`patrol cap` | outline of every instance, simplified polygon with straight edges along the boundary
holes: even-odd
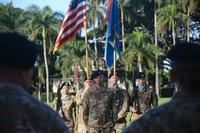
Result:
[[[110,79],[114,74],[113,70],[112,70],[109,76]],[[118,76],[120,76],[118,72],[116,72],[116,76],[120,77]]]
[[[88,80],[93,80],[93,76],[91,75],[89,75],[88,78]],[[85,82],[87,80],[87,76],[85,76],[84,79]]]
[[[63,86],[70,87],[70,84],[68,82],[64,82],[61,84],[61,89]]]
[[[36,60],[37,53],[37,49],[35,44],[26,38],[22,36],[17,33],[11,33],[8,32],[4,33],[0,33],[0,65],[4,65],[12,68],[16,68],[29,69],[33,67]]]
[[[93,71],[92,76],[94,78],[99,77],[97,76],[101,76],[104,77],[103,72],[100,70],[95,70],[97,71]]]
[[[138,79],[144,79],[145,77],[145,73],[143,72],[138,72],[137,74],[136,72],[135,78]]]
[[[170,64],[188,64],[188,65],[193,63],[198,64],[200,64],[200,46],[199,44],[183,42],[181,42],[177,43],[175,46],[174,45],[171,49],[167,54],[167,59],[171,60],[170,61]]]

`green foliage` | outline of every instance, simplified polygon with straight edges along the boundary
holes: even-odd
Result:
[[[156,53],[160,54],[161,52],[161,50],[154,45],[152,45],[150,41],[150,37],[147,30],[143,28],[134,28],[136,29],[132,32],[133,33],[126,36],[126,41],[129,45],[128,46],[125,50],[121,55],[121,57],[124,63],[126,63],[126,65],[130,71],[132,68],[132,64],[134,60],[138,63],[138,67],[140,64],[148,68],[150,68],[154,67],[155,55]]]
[[[172,43],[172,38],[175,40],[180,39],[185,40],[186,32],[189,32],[193,36],[189,39],[200,42],[199,41],[200,13],[200,2],[197,0],[164,0],[166,1],[158,0],[153,1],[151,0],[119,0],[120,11],[123,7],[124,19],[124,24],[126,47],[124,52],[120,56],[120,62],[127,67],[128,73],[126,78],[130,78],[133,67],[133,62],[134,60],[137,64],[134,69],[136,70],[140,68],[148,74],[149,79],[153,80],[155,72],[155,55],[161,55],[169,49],[169,47]],[[85,50],[86,46],[83,41],[83,38],[77,38],[76,41],[70,41],[60,47],[59,51],[53,57],[52,52],[57,34],[60,28],[60,25],[64,15],[53,11],[48,6],[41,9],[33,4],[25,10],[13,7],[12,3],[8,3],[7,5],[0,4],[0,32],[6,31],[13,32],[18,32],[26,36],[37,44],[39,48],[39,55],[37,59],[32,86],[36,91],[40,90],[36,88],[43,86],[46,83],[44,59],[46,58],[48,63],[50,77],[73,77],[74,67],[74,63],[79,63],[79,71],[83,76],[85,72]],[[103,37],[106,30],[105,18],[106,4],[102,5],[106,1],[98,0],[89,0],[87,3],[87,11],[88,27],[91,28],[88,38],[93,38],[94,44],[97,37]],[[154,42],[154,13],[157,13],[158,47],[155,47]],[[92,50],[88,45],[90,62],[96,59],[98,49]],[[160,78],[160,84],[164,84],[164,79],[169,76],[161,71],[159,72]],[[47,50],[46,57],[43,56],[43,49],[42,45],[46,41],[46,46],[45,50]],[[189,24],[189,30],[187,31],[188,22]],[[174,29],[174,35],[171,33]],[[98,23],[97,27],[93,26]]]
[[[65,46],[64,44],[59,50],[56,56],[55,67],[56,69],[62,73],[63,78],[70,77],[70,75],[73,75],[73,67],[75,62],[79,62],[80,68],[83,68],[85,66],[85,56],[86,44],[84,42],[80,41],[74,41],[76,40],[68,42]],[[90,53],[90,50],[88,46],[89,51]],[[85,71],[83,69],[81,70]]]

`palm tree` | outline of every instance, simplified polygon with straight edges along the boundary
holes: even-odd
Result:
[[[24,10],[22,10],[18,8],[14,8],[12,2],[9,3],[5,5],[0,4],[0,31],[8,32],[9,30],[9,32],[18,31],[18,28],[21,23],[20,24],[21,15],[23,11]]]
[[[163,34],[168,30],[166,29],[170,29],[172,31],[173,45],[175,45],[176,41],[176,36],[175,29],[179,27],[179,23],[183,22],[183,18],[185,18],[184,14],[179,11],[179,7],[176,1],[174,0],[171,1],[171,2],[163,7],[162,6],[159,10],[158,8],[157,24],[158,25],[160,26],[158,28],[157,26],[157,31],[162,34]]]
[[[69,77],[72,75],[73,70],[76,71],[75,69],[80,67],[84,73],[85,74],[84,66],[85,62],[84,57],[85,59],[85,55],[86,45],[85,46],[84,42],[75,40],[73,41],[71,41],[65,45],[62,46],[62,49],[61,47],[57,56],[56,56],[57,58],[55,64],[55,68],[61,72],[64,78]],[[74,67],[76,66],[74,65],[80,65],[78,66]],[[90,50],[89,48],[88,50]]]
[[[97,43],[96,34],[96,30],[95,25],[96,27],[96,22],[98,22],[98,25],[100,29],[103,29],[105,24],[105,19],[103,14],[105,13],[105,9],[104,6],[103,6],[101,1],[97,0],[89,0],[87,3],[88,10],[87,11],[87,18],[89,22],[90,24],[91,22],[93,34],[94,45],[95,51],[95,59],[97,62],[97,68],[99,67],[98,64],[98,56]]]
[[[155,53],[159,51],[158,50],[155,46],[150,44],[149,36],[145,29],[135,28],[132,34],[128,35],[127,36],[127,41],[129,45],[122,54],[122,59],[126,64],[129,69],[132,69],[132,64],[133,60],[135,60],[137,61],[137,65],[139,69],[140,72],[143,71],[143,66],[150,67],[152,67],[154,63],[153,63],[155,59]]]
[[[52,34],[54,33],[58,33],[55,31],[57,30],[59,26],[56,19],[53,17],[55,17],[51,9],[47,6],[45,7],[40,11],[38,7],[37,6],[33,6],[29,7],[27,12],[24,13],[30,15],[28,21],[21,26],[23,30],[24,30],[27,35],[28,32],[28,35],[29,39],[33,40],[37,40],[41,37],[42,38],[43,52],[45,66],[46,80],[47,101],[48,104],[49,102],[49,71],[47,57],[48,59],[47,53],[47,49],[50,47],[47,47],[46,43],[50,43],[52,41],[48,40],[50,39]]]
[[[191,15],[190,17],[191,13],[193,13],[196,9],[199,1],[197,0],[181,0],[180,3],[180,4],[182,7],[182,9],[185,15],[186,14],[187,15],[186,20],[186,31],[185,29],[186,33],[186,39],[188,43],[190,41],[189,37],[190,35],[189,26],[191,19]]]

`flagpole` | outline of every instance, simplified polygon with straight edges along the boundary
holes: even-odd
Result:
[[[86,21],[84,24],[85,35],[85,39],[86,51],[86,75],[88,81],[89,73],[89,69],[88,56],[88,51],[87,38],[87,30]]]
[[[114,31],[114,63],[113,68],[114,66],[113,72],[114,70],[113,74],[114,72],[114,80],[116,80],[116,31]]]

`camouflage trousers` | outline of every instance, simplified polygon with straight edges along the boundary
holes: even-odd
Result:
[[[143,115],[141,114],[133,113],[131,117],[131,121],[134,121],[138,119]]]
[[[115,130],[111,133],[121,133],[123,128],[127,127],[126,126],[126,123],[116,123],[114,129]]]

